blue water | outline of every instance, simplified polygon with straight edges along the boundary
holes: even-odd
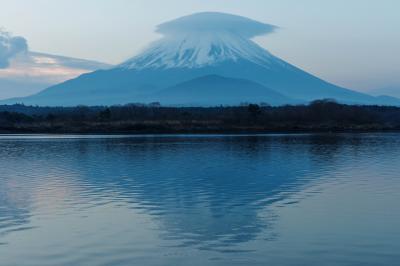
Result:
[[[207,136],[0,136],[0,265],[249,265],[400,265],[400,134],[332,134],[326,135]]]

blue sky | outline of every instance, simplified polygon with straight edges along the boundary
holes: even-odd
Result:
[[[24,36],[28,41],[30,50],[96,60],[116,64],[137,53],[150,42],[158,37],[153,31],[156,25],[174,18],[201,11],[218,11],[242,15],[260,21],[277,25],[281,28],[277,33],[257,39],[257,42],[278,56],[293,64],[336,84],[359,90],[365,90],[396,85],[400,85],[400,17],[398,13],[400,9],[400,0],[338,0],[332,1],[308,0],[183,0],[7,0],[0,0],[0,26],[16,35]]]

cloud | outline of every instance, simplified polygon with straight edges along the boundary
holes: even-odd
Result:
[[[11,35],[11,34],[0,29],[0,69],[9,67],[9,61],[19,53],[28,51],[28,45],[26,39],[22,37],[16,36],[15,37]]]
[[[245,38],[250,38],[271,33],[275,31],[278,27],[268,24],[263,23],[240,16],[223,13],[213,12],[203,12],[179,18],[162,24],[157,27],[157,32],[167,36],[172,35],[179,35],[191,33],[214,32],[214,33],[223,32],[230,32]]]

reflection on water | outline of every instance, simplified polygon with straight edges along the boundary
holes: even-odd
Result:
[[[397,227],[400,182],[398,173],[400,169],[400,135],[393,134],[341,135],[206,136],[86,136],[0,136],[0,265],[185,265],[189,264],[200,265],[264,265],[268,263],[283,265],[313,264],[318,265],[391,264],[400,259],[400,231]]]

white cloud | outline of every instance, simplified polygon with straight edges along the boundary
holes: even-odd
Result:
[[[235,15],[215,12],[203,12],[179,18],[175,20],[159,25],[156,32],[169,36],[170,35],[178,35],[196,32],[206,32],[210,31],[214,32],[229,32],[247,38],[252,38],[261,35],[272,33],[277,27],[273,25],[263,23],[247,18]]]

